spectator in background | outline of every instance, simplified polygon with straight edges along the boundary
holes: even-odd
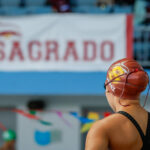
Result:
[[[67,12],[71,12],[70,4],[69,0],[47,0],[47,4],[51,5],[56,12],[61,12],[62,13]]]

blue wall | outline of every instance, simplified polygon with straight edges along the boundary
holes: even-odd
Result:
[[[100,72],[86,72],[82,73],[76,72],[78,73],[68,72],[0,72],[0,94],[28,94],[49,95],[47,94],[60,95],[72,94],[79,95],[88,95],[86,94],[93,95],[99,95],[104,94],[104,82],[106,77],[106,73]]]
[[[104,95],[105,90],[104,89],[104,84],[106,77],[106,72],[55,72],[0,72],[0,94],[3,95],[7,94],[8,95],[37,95]],[[147,92],[145,90],[144,94]],[[150,71],[147,72],[150,74]]]

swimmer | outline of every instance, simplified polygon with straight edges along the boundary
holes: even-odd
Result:
[[[112,64],[108,70],[106,79],[105,84],[106,92],[105,90],[106,97],[110,106],[115,113],[105,118],[94,123],[89,132],[86,139],[85,150],[150,150],[150,113],[145,110],[140,104],[140,95],[146,88],[149,82],[149,78],[147,74],[141,66],[135,60],[131,59],[124,58]]]

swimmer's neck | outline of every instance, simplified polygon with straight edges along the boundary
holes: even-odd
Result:
[[[122,99],[118,100],[120,99],[116,99],[115,102],[114,107],[115,111],[114,109],[115,112],[122,111],[126,111],[138,109],[143,107],[141,106],[140,103],[139,99],[134,100]]]

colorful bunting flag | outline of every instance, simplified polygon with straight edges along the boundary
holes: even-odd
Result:
[[[39,117],[26,112],[20,109],[13,109],[12,111],[17,113],[21,115],[30,119],[39,120],[40,118]]]
[[[90,123],[95,121],[93,119],[89,119],[84,117],[79,116],[76,112],[70,112],[71,115],[78,119],[81,123],[85,124],[86,123]]]
[[[40,123],[47,126],[51,126],[53,124],[51,123],[46,121],[40,120],[39,121]]]
[[[63,113],[59,111],[55,111],[55,112],[58,116],[67,126],[71,127],[72,125],[63,117]]]
[[[37,120],[44,125],[48,125],[46,126],[50,125],[48,126],[52,125],[52,123],[45,121],[44,121],[37,116],[35,115],[33,115],[22,110],[18,109],[13,109],[12,111],[17,113],[21,115],[30,119]]]
[[[99,120],[99,118],[100,118],[98,113],[94,112],[89,112],[88,115],[88,119]]]
[[[81,131],[82,133],[87,132],[95,121],[100,119],[100,117],[99,113],[95,112],[89,112],[86,119],[86,117],[79,116],[77,112],[69,112],[70,116],[71,115],[77,119],[83,124],[85,124],[82,127]],[[43,112],[43,111],[39,110],[29,110],[29,112],[23,111],[25,110],[17,109],[1,108],[0,111],[9,111],[13,112],[18,113],[18,114],[33,120],[37,120],[39,122],[44,125],[50,126],[53,124],[50,122],[48,122],[41,119],[40,117],[36,116],[36,112]],[[68,126],[70,127],[72,126],[69,121],[65,119],[63,115],[64,112],[55,110],[51,110],[50,112],[56,113],[59,118]],[[111,112],[104,112],[104,117],[106,117],[112,114]],[[6,130],[6,129],[0,122],[0,127],[2,130]],[[46,112],[45,110],[44,113],[45,112]]]
[[[84,133],[88,131],[89,131],[89,130],[91,127],[93,123],[86,123],[88,124],[84,124],[81,129],[81,132]]]
[[[81,131],[83,133],[88,132],[86,131],[90,131],[89,130],[93,124],[94,122],[95,121],[100,119],[100,117],[98,113],[94,112],[89,112],[87,116],[88,120],[89,119],[95,120],[91,123],[87,123],[82,126]]]
[[[104,118],[109,116],[113,113],[110,112],[104,112]]]

